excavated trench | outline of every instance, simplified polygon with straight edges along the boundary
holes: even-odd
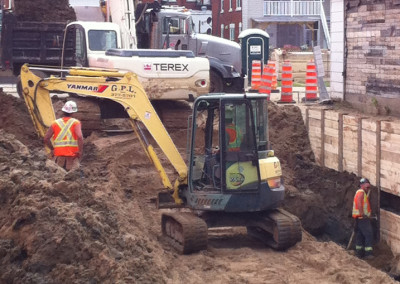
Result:
[[[0,157],[1,161],[0,176],[0,280],[7,283],[58,283],[70,278],[72,283],[87,280],[96,283],[118,279],[122,281],[144,283],[166,283],[172,279],[177,283],[187,281],[171,272],[165,263],[173,252],[164,246],[159,236],[159,213],[147,204],[161,187],[157,173],[149,163],[138,142],[133,136],[124,135],[109,137],[93,134],[85,139],[85,151],[80,172],[65,173],[47,160],[40,141],[36,135],[22,100],[0,93]],[[321,259],[334,259],[333,252],[341,259],[353,258],[339,248],[331,249],[330,240],[345,247],[352,232],[351,206],[359,178],[353,174],[339,172],[316,165],[299,108],[293,105],[279,106],[271,103],[269,107],[270,140],[277,157],[281,160],[286,191],[285,208],[299,217],[305,230],[323,243],[312,241],[307,234],[303,236],[303,242],[289,250],[282,261],[290,261],[296,251],[306,259],[310,257],[309,252],[325,243],[327,251],[321,248],[319,252]],[[193,256],[194,261],[204,257],[205,264],[194,273],[218,269],[213,256],[229,248],[249,249],[270,254],[275,252],[260,248],[241,234],[228,238],[219,236],[219,232],[212,232],[210,248],[205,254],[201,253]],[[166,126],[180,151],[184,154],[186,145],[186,130],[182,128],[190,111],[187,104],[169,104],[164,110],[159,103],[156,108],[164,115]],[[379,242],[376,246],[377,257],[370,264],[387,273],[391,273],[393,256],[385,244]],[[381,194],[382,203],[393,207],[397,206],[399,201],[386,198]],[[371,198],[373,209],[377,209],[377,196],[374,190]],[[236,271],[231,271],[230,278],[239,281],[248,278],[237,278]],[[343,266],[360,265],[356,260],[351,259]],[[387,283],[387,279],[383,276],[374,283]],[[258,253],[254,252],[252,261],[257,261]],[[175,268],[181,273],[189,268]],[[377,277],[377,272],[371,273],[371,277]],[[167,171],[171,174],[172,168],[167,166]],[[358,279],[353,274],[349,279]],[[245,283],[260,283],[255,280]],[[194,279],[186,283],[196,283]],[[224,245],[219,242],[222,237]]]

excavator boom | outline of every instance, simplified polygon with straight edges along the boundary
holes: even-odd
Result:
[[[152,136],[175,169],[179,175],[174,185],[175,197],[177,203],[181,203],[178,197],[178,187],[187,183],[187,167],[184,161],[148,98],[145,92],[135,74],[131,73],[121,73],[115,70],[107,70],[84,68],[72,68],[58,71],[68,74],[64,77],[54,76],[47,78],[40,78],[33,73],[29,65],[24,65],[21,70],[22,93],[36,129],[39,135],[43,138],[50,124],[56,119],[50,95],[50,91],[72,93],[85,97],[92,97],[111,100],[120,104],[128,114],[132,125],[150,159],[155,165],[160,174],[165,187],[172,191],[173,187],[167,176],[152,147],[143,136],[139,126],[138,121],[142,123]]]

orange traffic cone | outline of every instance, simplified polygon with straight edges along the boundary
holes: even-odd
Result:
[[[318,92],[318,85],[316,68],[315,64],[312,59],[311,61],[307,63],[306,78],[305,99],[305,101],[314,101],[318,100],[317,94]]]
[[[251,90],[259,90],[261,83],[261,61],[259,60],[253,60],[252,63],[251,82]]]
[[[262,72],[261,82],[259,90],[260,95],[261,94],[267,94],[268,96],[267,100],[270,100],[271,89],[272,77],[272,70],[269,65],[268,66],[264,66],[263,73]]]
[[[290,62],[288,61],[284,61],[284,63],[282,66],[281,87],[281,100],[277,102],[280,103],[296,103],[293,99],[293,81],[292,66]]]
[[[271,69],[272,75],[271,90],[272,92],[277,91],[277,73],[275,61],[268,61],[268,65],[269,65]]]

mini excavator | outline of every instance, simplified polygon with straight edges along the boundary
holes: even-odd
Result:
[[[209,94],[198,97],[193,104],[193,113],[188,119],[188,148],[187,165],[177,149],[143,89],[135,74],[119,72],[115,70],[88,69],[79,67],[60,70],[51,70],[51,74],[61,73],[44,79],[35,75],[41,68],[25,65],[21,69],[22,94],[38,134],[43,137],[47,129],[55,118],[50,92],[65,92],[80,96],[112,101],[121,105],[128,115],[129,120],[145,151],[159,173],[165,190],[159,193],[157,200],[158,208],[187,208],[191,210],[170,210],[162,214],[162,233],[171,245],[183,255],[207,249],[208,227],[245,226],[249,234],[275,249],[284,250],[296,244],[302,237],[301,224],[298,218],[279,207],[284,198],[284,189],[280,162],[270,147],[268,139],[267,96],[253,93],[235,94]],[[151,135],[176,171],[176,179],[172,183],[151,145],[144,129]],[[235,126],[234,139],[229,136],[226,129]]]

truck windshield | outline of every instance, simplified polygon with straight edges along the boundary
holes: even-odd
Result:
[[[117,48],[117,35],[115,31],[105,30],[89,30],[88,35],[89,45],[89,49],[93,51],[105,51],[111,48]]]

